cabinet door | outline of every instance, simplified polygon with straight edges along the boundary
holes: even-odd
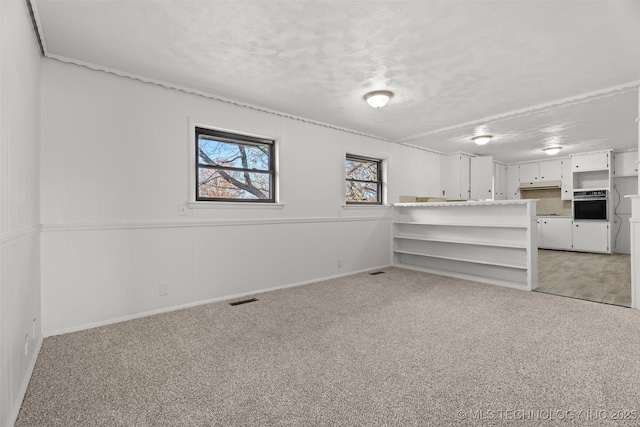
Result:
[[[637,164],[638,156],[638,151],[634,150],[635,151],[630,151],[618,153],[614,153],[614,177],[634,176],[638,176],[638,168]]]
[[[571,159],[565,159],[561,161],[561,169],[562,173],[561,180],[561,200],[573,200],[573,173],[572,168]]]
[[[572,155],[572,170],[575,172],[587,171],[592,170],[603,170],[609,168],[609,158],[610,152],[597,152],[580,154]]]
[[[542,230],[542,219],[538,218],[537,221],[536,232],[537,230],[537,244],[538,248],[545,248]]]
[[[539,163],[540,169],[540,181],[557,181],[561,180],[562,172],[562,160],[550,160],[548,161],[543,161]]]
[[[494,190],[494,200],[502,200],[506,199],[507,191],[507,166],[498,163],[494,163],[494,176],[493,180]]]
[[[526,163],[520,165],[520,183],[531,183],[539,181],[539,163],[538,162],[534,163]]]
[[[445,181],[444,183],[445,197],[449,200],[468,200],[470,188],[469,189],[470,181],[470,156],[456,153],[447,156],[445,162],[442,163],[446,165],[446,170],[443,176]]]
[[[452,154],[445,157],[443,163],[444,169],[444,173],[442,174],[444,182],[443,189],[444,187],[444,196],[449,200],[456,200],[460,199],[460,156],[457,154]]]
[[[538,246],[550,249],[568,250],[572,250],[572,222],[570,218],[540,218],[542,239],[543,245]]]
[[[508,165],[507,168],[507,199],[520,199],[520,192],[519,188],[520,182],[520,178],[519,165]]]
[[[573,249],[577,251],[592,252],[609,252],[609,227],[608,223],[602,222],[574,221],[572,233]]]
[[[470,171],[470,156],[464,155],[460,155],[460,190],[461,188],[460,197],[461,200],[469,200],[470,196],[470,178],[471,180]]]
[[[490,156],[478,156],[470,158],[470,199],[474,200],[489,199],[493,199],[493,158]]]

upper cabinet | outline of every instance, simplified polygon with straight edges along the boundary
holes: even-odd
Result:
[[[611,189],[611,184],[612,172],[611,168],[612,150],[593,152],[572,155],[571,159],[573,175],[573,191],[583,190]]]
[[[562,160],[557,160],[553,160],[543,161],[540,162],[540,181],[557,181],[561,180],[562,174]]]
[[[611,150],[606,151],[592,152],[572,155],[572,168],[573,172],[581,172],[597,170],[605,170],[609,169],[610,162]]]
[[[561,200],[573,200],[573,175],[571,159],[567,158],[562,160],[561,161],[561,173],[562,171],[561,180]]]
[[[638,158],[638,150],[632,150],[634,151],[629,151],[614,153],[614,177],[638,176],[638,166],[637,162]]]
[[[560,181],[562,176],[561,167],[561,160],[551,160],[547,161],[520,164],[520,183],[531,183],[547,181]]]
[[[534,163],[528,163],[520,164],[519,173],[521,183],[531,183],[539,181],[539,163],[538,162]]]

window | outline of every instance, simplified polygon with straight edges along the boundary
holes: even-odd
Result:
[[[275,142],[271,140],[206,129],[196,127],[196,201],[217,201],[258,202],[275,203],[275,185],[274,148]]]
[[[372,159],[350,155],[347,155],[345,164],[346,182],[346,204],[382,204],[382,160]]]

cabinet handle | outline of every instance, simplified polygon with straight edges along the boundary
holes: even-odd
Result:
[[[576,223],[576,227],[579,227],[578,223],[577,225]]]

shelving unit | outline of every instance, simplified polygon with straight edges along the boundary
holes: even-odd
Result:
[[[499,201],[439,203],[406,203],[394,205],[394,227],[393,242],[394,264],[401,267],[521,289],[532,290],[537,287],[537,258],[535,200],[503,200]]]

